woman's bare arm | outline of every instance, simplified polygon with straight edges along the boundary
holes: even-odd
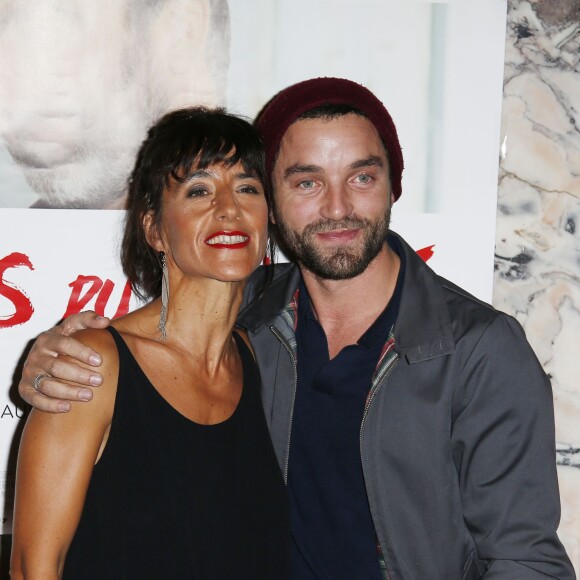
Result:
[[[12,579],[43,580],[60,578],[66,555],[80,518],[93,467],[102,449],[112,417],[118,372],[118,355],[112,336],[106,331],[85,330],[77,335],[84,345],[103,353],[103,387],[96,391],[91,405],[72,403],[72,413],[52,414],[33,410],[27,421],[20,446],[17,469],[11,572]]]

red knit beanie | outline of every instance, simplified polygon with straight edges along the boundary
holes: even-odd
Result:
[[[402,191],[401,186],[402,171],[404,166],[402,153],[395,126],[390,115],[382,103],[371,91],[359,84],[349,80],[338,78],[323,77],[304,81],[293,85],[279,92],[265,105],[256,118],[255,124],[264,142],[266,157],[266,175],[271,176],[282,138],[290,126],[299,116],[308,111],[321,106],[331,104],[349,105],[361,111],[373,124],[377,130],[386,149],[390,167],[392,191],[396,200],[400,197]]]

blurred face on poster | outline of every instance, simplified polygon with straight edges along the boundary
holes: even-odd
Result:
[[[222,104],[229,56],[229,21],[227,0],[100,0],[96,2],[81,2],[77,0],[3,0],[0,6],[0,139],[39,198],[34,207],[65,208],[123,208],[127,179],[137,150],[149,126],[166,111],[189,105]]]

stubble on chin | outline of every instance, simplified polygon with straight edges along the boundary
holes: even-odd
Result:
[[[344,280],[353,278],[363,273],[369,265],[379,253],[384,243],[388,232],[390,220],[390,208],[384,216],[374,221],[352,216],[338,222],[323,220],[307,225],[301,233],[292,229],[276,216],[276,221],[281,238],[284,251],[289,254],[292,259],[298,262],[316,276],[325,280]],[[338,246],[333,248],[323,249],[315,243],[317,233],[329,232],[338,229],[361,229],[362,241],[355,247]]]

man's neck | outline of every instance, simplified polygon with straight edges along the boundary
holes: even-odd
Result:
[[[318,277],[300,265],[302,276],[309,295],[313,310],[327,337],[330,359],[337,355],[344,347],[355,343],[373,323],[384,310],[392,297],[395,288],[401,260],[386,242],[381,251],[363,273],[351,279],[345,280],[326,280]]]

